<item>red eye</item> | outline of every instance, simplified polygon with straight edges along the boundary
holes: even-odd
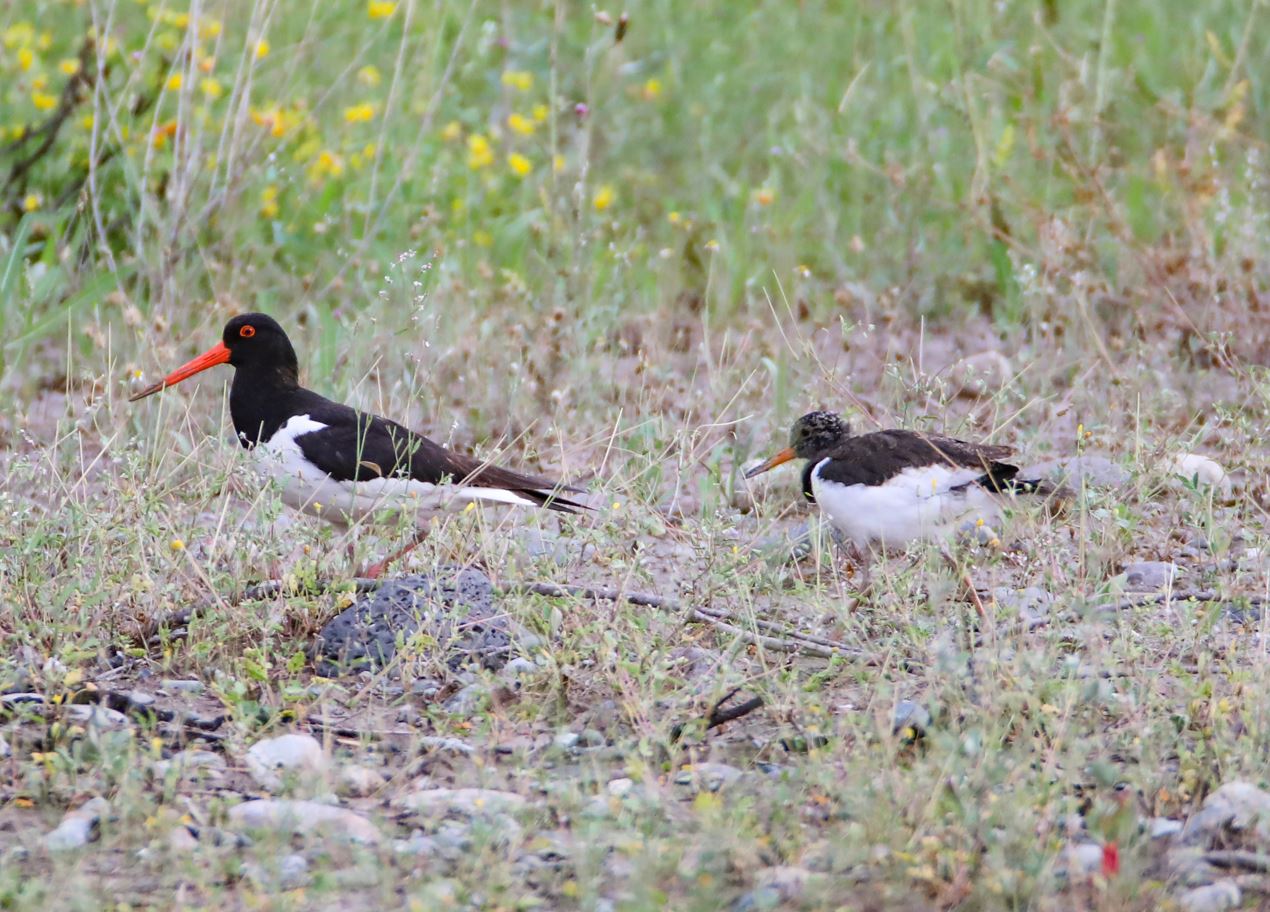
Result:
[[[245,325],[240,328],[240,337],[245,338],[251,338],[256,334],[256,330],[254,326],[249,325]]]

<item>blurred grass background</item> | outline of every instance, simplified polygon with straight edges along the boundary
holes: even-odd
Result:
[[[134,370],[154,371],[206,344],[230,313],[259,308],[300,329],[301,353],[311,371],[353,385],[388,345],[417,353],[500,345],[547,390],[570,382],[562,366],[605,357],[632,315],[704,314],[716,327],[767,318],[774,300],[815,324],[926,319],[932,327],[986,313],[1002,337],[1041,342],[1067,334],[1092,351],[1167,329],[1198,353],[1229,349],[1264,362],[1265,115],[1268,32],[1262,3],[1086,2],[640,2],[603,12],[583,3],[403,2],[315,4],[70,0],[0,11],[0,121],[1,385],[11,412],[43,385],[71,379],[118,391]],[[565,325],[552,364],[534,357],[551,322]]]

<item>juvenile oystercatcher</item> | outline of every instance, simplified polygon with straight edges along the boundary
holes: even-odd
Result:
[[[990,523],[999,519],[1003,499],[1015,494],[1061,495],[1061,491],[1044,481],[1019,479],[1017,466],[1002,461],[1012,453],[1011,447],[976,444],[953,438],[908,430],[892,429],[851,436],[849,427],[836,413],[817,411],[801,416],[792,427],[789,446],[746,473],[748,479],[798,457],[807,460],[803,472],[803,491],[863,556],[872,548],[900,548],[913,541],[943,539],[968,520]]]
[[[475,501],[544,508],[574,514],[586,506],[560,496],[560,491],[581,491],[546,478],[519,473],[450,451],[393,421],[339,404],[300,386],[296,353],[282,327],[268,315],[253,313],[235,317],[226,324],[221,342],[129,399],[135,402],[214,366],[227,363],[236,368],[230,392],[230,413],[239,443],[258,454],[262,473],[278,482],[282,499],[288,506],[345,527],[386,511],[412,513],[422,532],[407,548],[374,566],[366,575],[377,576],[392,561],[419,543],[426,534],[426,523],[432,516],[462,508]]]

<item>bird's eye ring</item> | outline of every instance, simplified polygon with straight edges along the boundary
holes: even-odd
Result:
[[[250,325],[245,325],[240,328],[240,337],[247,338],[253,337],[256,333],[255,327]]]

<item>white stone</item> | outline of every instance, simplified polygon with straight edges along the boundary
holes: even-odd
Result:
[[[1270,794],[1249,782],[1235,781],[1223,785],[1206,798],[1202,808],[1186,822],[1181,838],[1189,844],[1209,841],[1227,828],[1238,831],[1253,829],[1260,840],[1270,842]]]
[[[327,762],[321,744],[312,736],[304,734],[288,734],[256,742],[247,752],[245,760],[249,772],[260,786],[272,792],[281,788],[288,777],[320,776],[326,770]]]
[[[635,781],[630,778],[623,777],[610,780],[606,785],[606,789],[609,795],[616,797],[623,797],[630,793],[635,787]]]
[[[385,778],[377,771],[364,766],[351,766],[341,769],[339,776],[339,794],[355,797],[364,797],[372,794],[382,788],[386,782]]]
[[[1190,453],[1182,453],[1174,456],[1168,464],[1169,473],[1181,479],[1188,481],[1193,479],[1201,485],[1206,485],[1214,488],[1224,496],[1230,496],[1232,488],[1231,481],[1222,466],[1214,460],[1206,456]]]
[[[518,794],[504,791],[475,788],[430,788],[411,792],[398,799],[399,806],[416,813],[427,816],[441,816],[451,812],[472,816],[476,816],[517,811],[526,805],[526,799]]]
[[[109,810],[108,802],[100,797],[94,797],[83,805],[66,813],[59,825],[42,839],[45,845],[50,851],[63,851],[81,848],[94,839],[101,816]]]
[[[1185,892],[1178,899],[1178,905],[1185,912],[1220,912],[1237,907],[1242,903],[1242,891],[1236,883],[1230,880],[1222,880],[1211,884],[1195,888]]]
[[[1064,861],[1069,873],[1077,875],[1091,875],[1097,873],[1101,870],[1104,856],[1103,846],[1089,841],[1068,846],[1064,853]]]
[[[282,830],[304,835],[320,833],[343,837],[357,843],[374,844],[380,842],[381,834],[372,822],[352,811],[314,801],[271,799],[257,799],[244,802],[230,809],[228,815],[230,824],[245,829],[259,829]]]

